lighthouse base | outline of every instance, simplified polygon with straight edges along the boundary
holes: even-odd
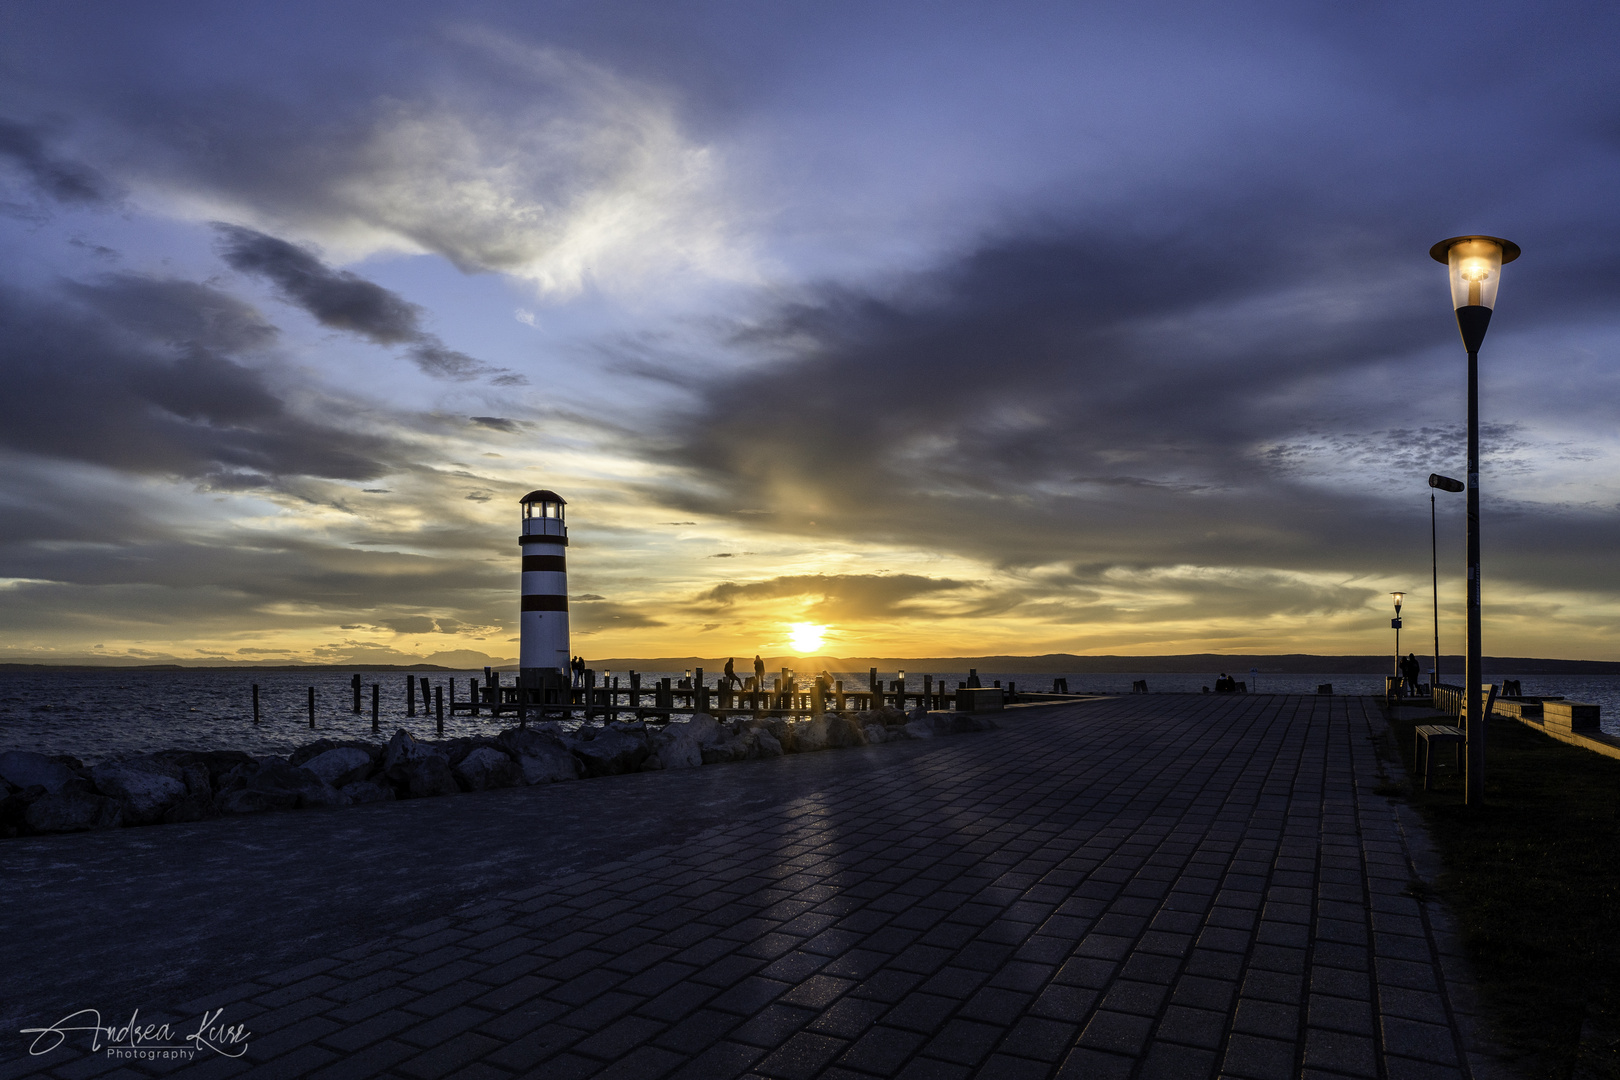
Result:
[[[568,676],[559,668],[551,667],[542,667],[536,668],[524,667],[519,670],[518,686],[536,689],[567,689],[570,684]]]

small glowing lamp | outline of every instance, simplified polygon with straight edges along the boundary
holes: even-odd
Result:
[[[1394,591],[1390,593],[1394,604],[1394,609],[1397,615],[1399,615],[1406,594],[1402,591]]]
[[[1494,308],[1503,265],[1516,259],[1520,254],[1520,248],[1512,242],[1488,236],[1466,236],[1443,240],[1431,248],[1431,256],[1437,261],[1448,264],[1454,308],[1475,307]]]
[[[1485,335],[1496,300],[1503,265],[1516,259],[1520,254],[1520,248],[1510,241],[1488,236],[1462,236],[1441,241],[1430,249],[1431,258],[1448,265],[1453,304],[1465,346],[1470,354],[1477,353]]]

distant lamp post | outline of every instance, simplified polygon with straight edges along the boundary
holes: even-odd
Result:
[[[1431,489],[1431,568],[1433,609],[1434,642],[1433,665],[1431,669],[1430,690],[1432,697],[1440,678],[1440,667],[1439,662],[1440,650],[1438,624],[1437,543],[1435,507],[1435,490],[1444,490],[1454,493],[1461,492],[1466,488],[1463,482],[1431,472],[1428,482]]]
[[[1453,303],[1459,328],[1468,356],[1467,545],[1467,610],[1464,686],[1464,711],[1466,758],[1465,804],[1475,806],[1482,804],[1484,778],[1485,726],[1480,691],[1483,676],[1480,603],[1478,353],[1490,321],[1498,291],[1502,266],[1520,256],[1520,247],[1508,241],[1490,236],[1462,236],[1440,241],[1429,250],[1432,258],[1448,265]]]
[[[1395,631],[1394,673],[1398,679],[1402,677],[1401,662],[1399,651],[1399,636],[1402,625],[1400,614],[1405,595],[1404,591],[1392,591],[1390,595],[1394,606],[1395,616],[1392,620],[1392,627]],[[1399,687],[1403,683],[1397,683]]]

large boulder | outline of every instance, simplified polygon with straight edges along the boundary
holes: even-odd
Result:
[[[580,764],[553,726],[536,725],[526,729],[513,729],[502,733],[498,740],[516,760],[522,774],[523,782],[530,785],[574,780],[580,775]]]
[[[173,762],[154,756],[143,755],[112,761],[93,767],[92,777],[99,792],[118,801],[122,805],[124,823],[131,825],[153,824],[162,821],[166,812],[188,795],[183,771]]]
[[[258,759],[248,766],[240,766],[222,779],[222,790],[216,798],[216,805],[225,813],[248,813],[279,809],[335,807],[349,804],[348,799],[308,769],[294,766],[285,759],[273,756]]]
[[[42,754],[25,751],[9,751],[0,754],[0,778],[19,788],[42,787],[49,793],[58,793],[75,778],[75,773],[69,767]]]
[[[671,723],[665,730],[649,734],[650,754],[641,764],[641,770],[681,769],[701,766],[704,762],[703,746],[687,728],[685,723]]]
[[[455,777],[465,790],[477,791],[516,786],[525,780],[521,765],[502,751],[488,747],[478,747],[467,753],[452,769]]]
[[[902,729],[908,738],[917,739],[927,739],[935,737],[936,732],[932,723],[924,718],[908,722]]]
[[[340,792],[350,803],[354,805],[395,800],[396,796],[393,788],[387,784],[367,780],[351,783],[343,787]]]
[[[351,783],[366,779],[373,770],[373,756],[360,748],[349,746],[339,746],[324,751],[302,763],[303,767],[334,788],[342,788]]]
[[[572,747],[573,752],[583,763],[588,776],[618,775],[638,771],[642,763],[652,753],[644,728],[638,724],[613,724],[591,733],[592,738],[579,740]]]
[[[25,820],[28,827],[36,832],[49,833],[80,831],[119,827],[123,818],[123,804],[118,800],[69,788],[55,793],[48,793],[35,800],[27,807]]]
[[[756,732],[756,744],[757,756],[761,758],[771,758],[783,756],[784,751],[782,745],[769,729],[763,727]]]
[[[448,759],[435,748],[420,743],[403,729],[399,729],[387,745],[384,756],[384,773],[402,796],[417,798],[460,793],[461,789],[450,769]]]
[[[843,748],[867,745],[865,729],[856,721],[837,714],[829,714],[825,717],[828,748]]]
[[[828,717],[824,714],[794,723],[793,738],[797,752],[804,753],[828,749]]]
[[[684,732],[699,744],[711,744],[719,741],[725,734],[719,722],[711,715],[704,713],[696,713],[687,721],[670,723],[666,730],[676,730]]]
[[[797,752],[797,748],[794,731],[795,725],[791,719],[780,717],[771,717],[761,720],[762,725],[771,735],[783,753],[792,753]]]

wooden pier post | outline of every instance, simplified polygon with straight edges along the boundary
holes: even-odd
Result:
[[[253,721],[255,725],[260,724],[260,689],[258,684],[252,684],[252,693]]]
[[[407,717],[415,717],[415,696],[416,678],[414,674],[407,674]]]
[[[315,688],[311,685],[308,689],[308,724],[311,729],[316,728],[315,713]]]
[[[843,680],[835,680],[834,686],[836,710],[841,713],[846,710],[846,698],[844,688]]]
[[[810,711],[812,716],[820,715],[825,712],[825,690],[823,678],[817,676],[812,686],[811,694]]]
[[[876,667],[874,667],[869,669],[868,685],[871,698],[869,708],[874,711],[882,709],[883,704],[883,697]]]
[[[442,738],[444,734],[444,710],[443,689],[442,685],[434,688],[434,696],[436,719],[437,735]]]
[[[635,712],[636,717],[639,718],[639,711],[641,704],[641,675],[632,670],[629,674],[630,684],[630,701],[631,707]]]
[[[362,712],[361,697],[361,677],[359,673],[354,673],[351,680],[352,694],[352,713],[358,715]]]
[[[480,696],[478,679],[476,675],[469,678],[470,709],[469,709],[470,715],[475,716],[479,715]]]
[[[926,709],[931,709],[933,699],[932,674],[924,674],[923,679],[923,695],[920,704]]]
[[[371,702],[372,730],[376,734],[379,730],[379,718],[380,684],[372,684]]]
[[[527,696],[521,684],[521,674],[517,694],[517,709],[520,728],[526,728],[527,706]]]

